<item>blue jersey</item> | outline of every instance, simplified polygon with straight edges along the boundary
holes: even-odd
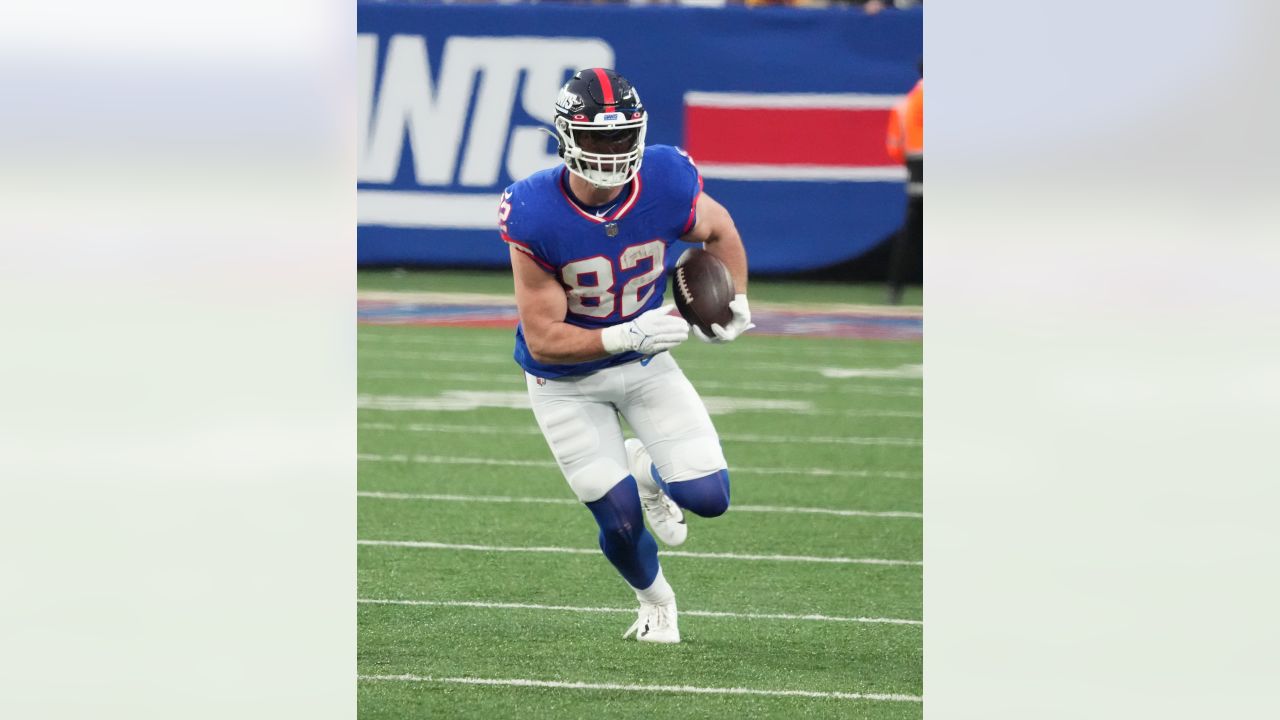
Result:
[[[660,307],[666,288],[665,264],[671,245],[694,226],[696,204],[703,182],[692,160],[680,149],[667,145],[646,146],[640,171],[619,197],[602,208],[582,208],[569,194],[565,166],[543,170],[510,186],[504,193],[499,212],[501,238],[557,278],[565,290],[568,302],[565,322],[582,328],[599,329],[631,320],[643,312]],[[641,359],[640,353],[628,352],[577,364],[550,365],[537,362],[528,351],[522,327],[517,325],[514,358],[528,373],[546,378],[585,374]]]

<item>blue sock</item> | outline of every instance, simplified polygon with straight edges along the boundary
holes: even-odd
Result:
[[[635,479],[629,474],[600,499],[586,504],[593,514],[600,528],[599,541],[602,551],[623,577],[633,588],[644,589],[653,584],[659,570],[658,549],[655,540],[645,527]]]
[[[692,480],[669,483],[663,483],[664,490],[680,507],[703,517],[716,517],[726,512],[730,504],[730,483],[727,469],[721,469],[713,474]],[[656,469],[653,474],[657,478]]]

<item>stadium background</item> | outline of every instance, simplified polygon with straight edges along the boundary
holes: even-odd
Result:
[[[592,4],[466,4],[359,2],[358,11],[359,513],[359,665],[361,717],[550,715],[577,717],[672,715],[919,717],[921,710],[921,289],[913,285],[899,307],[882,306],[888,243],[906,212],[905,173],[883,150],[888,110],[916,82],[922,47],[923,10],[853,4],[819,8]],[[510,358],[514,314],[506,248],[494,231],[497,196],[513,180],[558,162],[552,140],[535,128],[548,123],[555,91],[574,68],[613,66],[635,83],[651,115],[647,141],[686,147],[703,172],[706,190],[732,211],[750,256],[756,330],[727,348],[687,343],[674,353],[712,411],[734,476],[735,513],[691,526],[690,541],[663,563],[681,599],[683,644],[669,652],[618,641],[634,610],[630,595],[595,548],[591,515],[576,507],[523,401],[523,377]]]

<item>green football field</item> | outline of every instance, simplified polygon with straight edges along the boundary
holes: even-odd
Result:
[[[677,593],[683,642],[672,647],[620,639],[637,610],[635,597],[597,548],[595,522],[569,491],[522,397],[525,377],[511,359],[511,329],[361,324],[359,330],[358,664],[361,718],[456,717],[797,717],[916,718],[922,717],[922,488],[920,342],[750,335],[724,347],[689,341],[672,352],[712,410],[730,466],[733,508],[719,519],[689,518],[689,539],[676,551],[661,550],[663,570]],[[510,280],[499,273],[360,273],[360,290],[510,293]],[[752,282],[753,302],[866,303],[881,299],[881,287]],[[918,288],[906,300],[919,303]]]

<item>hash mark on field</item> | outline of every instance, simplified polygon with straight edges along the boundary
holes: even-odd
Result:
[[[678,685],[647,685],[553,681],[522,679],[501,679],[458,677],[438,677],[404,674],[400,675],[358,675],[360,681],[388,681],[461,684],[474,685],[552,688],[563,689],[629,691],[650,693],[658,692],[695,694],[751,695],[764,696],[825,698],[830,699],[905,702],[923,702],[921,695],[830,692],[796,690],[774,690],[732,687],[702,687]]]
[[[719,559],[757,561],[803,562],[837,564],[859,564],[893,566],[923,566],[922,561],[892,559],[753,554],[698,552],[663,550],[662,555],[666,557],[683,557],[703,559]],[[596,555],[601,554],[599,548],[576,548],[545,546],[527,546],[523,547],[444,543],[429,541],[399,541],[358,539],[357,545],[428,549],[461,550],[468,551],[558,554],[575,554]]]
[[[376,462],[399,462],[404,463],[484,465],[557,468],[557,464],[552,461],[480,458],[422,455],[384,455],[360,453],[357,460]],[[826,477],[848,477],[918,480],[922,477],[919,472],[889,471],[841,470],[825,468],[788,468],[742,467],[729,467],[731,473],[778,475],[800,475]]]
[[[719,439],[734,442],[789,444],[833,444],[911,446],[921,446],[921,440],[916,438],[877,436],[862,437],[848,436],[780,436],[751,434],[719,433]],[[414,432],[488,434],[511,435],[542,435],[538,427],[520,426],[438,424],[411,423],[403,426],[387,423],[360,423],[360,429],[397,430]]]
[[[635,614],[635,608],[586,607],[497,602],[378,599],[360,598],[357,603],[386,605],[450,607],[465,607],[491,609],[524,609],[592,613],[610,613]],[[906,619],[828,616],[819,614],[747,613],[680,609],[679,614],[686,616],[751,619],[862,623],[922,626],[923,621]]]
[[[371,491],[358,491],[356,496],[374,499],[439,501],[450,502],[476,502],[526,504],[580,505],[579,501],[567,498],[526,497],[481,495],[429,494]],[[731,505],[732,510],[738,512],[785,513],[804,514],[821,514],[852,517],[908,518],[921,519],[923,513],[903,511],[869,511],[803,507],[780,506],[740,505]]]

